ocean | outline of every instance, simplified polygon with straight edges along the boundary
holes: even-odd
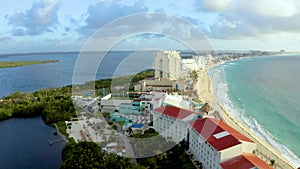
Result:
[[[4,57],[0,57],[0,61],[15,61],[38,60],[59,60],[59,62],[44,64],[0,69],[0,98],[16,91],[27,92],[32,92],[40,89],[60,87],[73,84],[73,73],[76,66],[82,67],[83,71],[78,74],[77,84],[81,84],[87,81],[98,79],[102,79],[125,75],[134,74],[147,69],[152,68],[153,56],[153,52],[146,51],[140,52],[111,52],[107,53],[97,68],[95,73],[91,71],[91,66],[96,60],[90,60],[101,54],[97,52],[83,53],[56,53],[7,55]],[[58,143],[50,145],[46,142],[62,138],[54,135],[55,128],[46,125],[39,116],[38,118],[18,119],[11,119],[0,122],[0,168],[11,169],[28,168],[40,168],[57,169],[62,161],[61,156],[61,151],[65,144],[65,142]],[[84,57],[84,62],[79,64],[76,60],[80,57]]]
[[[208,72],[212,81],[212,87],[213,91],[224,106],[232,115],[238,118],[248,125],[252,131],[257,133],[280,151],[286,159],[290,161],[296,166],[300,166],[300,106],[299,102],[300,98],[300,80],[299,76],[300,68],[300,54],[289,54],[291,55],[268,56],[262,56],[227,62],[219,66],[213,68]]]

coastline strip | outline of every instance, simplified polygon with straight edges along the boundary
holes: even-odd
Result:
[[[196,84],[199,99],[210,104],[217,113],[213,113],[215,117],[222,120],[245,135],[253,140],[257,145],[257,151],[254,153],[265,161],[265,162],[270,163],[270,159],[275,160],[274,168],[285,169],[294,169],[293,165],[289,161],[284,158],[280,152],[269,143],[258,135],[253,131],[251,131],[249,127],[241,121],[233,116],[225,110],[221,103],[212,91],[211,80],[207,72],[212,68],[223,63],[215,63],[200,71],[198,76],[198,80]]]

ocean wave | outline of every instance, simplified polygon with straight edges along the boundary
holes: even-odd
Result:
[[[245,111],[234,106],[229,98],[228,93],[228,85],[226,82],[223,71],[219,67],[213,69],[209,71],[209,75],[211,79],[212,86],[212,90],[213,92],[224,107],[230,114],[232,116],[236,118],[241,121],[249,127],[250,131],[251,131],[255,133],[266,141],[280,152],[284,158],[292,164],[296,166],[300,166],[300,158],[296,155],[286,146],[280,143],[273,136],[270,132],[265,129],[262,125],[257,122],[255,118],[250,116],[245,113]]]

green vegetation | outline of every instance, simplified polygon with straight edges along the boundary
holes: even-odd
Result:
[[[62,153],[63,162],[60,167],[62,169],[95,169],[93,168],[102,169],[119,169],[123,168],[134,169],[141,169],[145,168],[141,166],[130,162],[130,159],[118,156],[114,154],[106,154],[108,153],[102,151],[100,145],[99,147],[96,143],[90,142],[81,142],[77,143],[73,142],[68,142],[66,146],[63,148]]]
[[[31,93],[22,93],[18,91],[7,96],[1,99],[0,104],[0,120],[17,117],[27,117],[42,116],[42,117],[46,124],[51,124],[58,123],[58,127],[60,132],[67,136],[65,132],[65,127],[66,127],[64,123],[59,123],[57,122],[68,120],[73,117],[76,117],[75,109],[71,97],[72,90],[71,86],[64,87],[53,89],[44,89]],[[147,78],[154,76],[154,70],[146,70],[135,75],[131,75],[127,76],[119,77],[113,80],[113,85],[122,85],[126,82],[130,81],[131,86],[141,80]],[[53,62],[58,62],[55,60],[48,60],[44,61],[28,61],[14,62],[11,65],[10,62],[0,62],[0,69],[2,65],[3,66],[22,66],[30,64],[37,64]],[[95,81],[95,87],[97,91],[101,93],[101,89],[105,88],[109,93],[111,88],[112,83],[112,79],[104,79]],[[77,86],[75,87],[83,89],[92,84],[92,82],[88,82],[83,85]]]
[[[198,79],[198,75],[196,71],[194,70],[190,73],[190,77],[194,80],[197,80]]]
[[[191,161],[189,157],[185,152],[187,149],[187,143],[183,141],[179,144],[174,147],[175,143],[169,142],[157,132],[151,128],[147,130],[145,130],[143,134],[141,133],[134,134],[130,137],[137,138],[150,138],[148,139],[133,139],[131,143],[134,149],[135,155],[142,156],[146,152],[153,154],[160,154],[155,156],[146,158],[138,158],[137,161],[139,164],[152,169],[167,169],[171,168],[186,169],[194,169],[196,168]],[[167,152],[161,152],[159,151],[170,148]],[[173,148],[169,146],[174,146]]]
[[[59,60],[43,60],[41,61],[18,61],[4,62],[0,62],[0,68],[18,67],[37,64],[42,64],[55,62],[59,62]]]
[[[16,92],[9,95],[3,98],[0,103],[0,120],[16,117],[27,117],[42,116],[42,117],[46,124],[52,124],[56,123],[60,121],[70,120],[71,117],[76,117],[76,115],[73,103],[71,99],[71,87],[61,87],[63,88],[51,89],[43,89],[33,93],[26,93]]]
[[[66,132],[67,128],[67,127],[64,121],[60,121],[56,123],[56,126],[58,130],[60,133],[68,138],[68,133]]]
[[[171,168],[182,169],[197,169],[191,161],[189,157],[185,152],[185,147],[180,144],[174,147],[166,152],[153,157],[137,159],[137,161],[139,164],[149,168],[156,169],[167,169]]]
[[[117,77],[113,79],[104,79],[93,81],[88,82],[82,85],[79,85],[74,88],[79,91],[83,91],[88,89],[92,89],[95,88],[97,97],[98,96],[101,96],[107,94],[107,93],[111,93],[111,89],[116,86],[123,86],[127,84],[129,85],[129,91],[133,91],[134,87],[134,83],[135,84],[141,80],[148,78],[154,77],[154,70],[150,69],[152,70],[146,70],[138,73],[134,75],[132,75]],[[103,93],[104,91],[105,88],[105,93]]]
[[[138,164],[131,163],[129,158],[121,157],[115,154],[107,154],[106,152],[102,151],[100,146],[95,143],[91,142],[82,142],[76,143],[71,140],[67,144],[62,151],[63,162],[60,167],[62,169],[93,168],[104,169],[108,168],[113,169],[122,169],[120,168],[137,169],[147,168],[156,169],[167,169],[171,168],[186,169],[195,169],[195,167],[191,161],[190,162],[189,156],[184,152],[187,148],[186,142],[182,142],[171,149],[156,156],[147,158],[140,158],[136,159]],[[158,134],[154,129],[150,129],[143,132],[145,134],[133,135],[133,137],[138,137],[142,138],[149,137],[158,136]],[[152,145],[145,145],[145,147],[149,147]]]
[[[275,160],[273,159],[270,160],[270,165],[273,166],[274,166],[275,162]]]
[[[202,101],[196,98],[192,98],[192,102],[193,101],[197,103],[202,103]]]

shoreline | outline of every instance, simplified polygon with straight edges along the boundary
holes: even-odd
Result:
[[[268,142],[254,131],[242,121],[231,114],[225,109],[221,101],[217,98],[216,94],[212,90],[211,80],[208,74],[208,71],[213,68],[219,66],[227,61],[223,62],[215,63],[209,65],[198,73],[198,80],[196,84],[197,88],[197,91],[199,99],[211,105],[214,111],[214,113],[208,115],[213,115],[214,117],[222,120],[254,141],[257,145],[257,151],[255,151],[255,154],[269,164],[271,159],[275,160],[274,168],[283,169],[292,169],[296,167],[291,162],[284,158],[282,153],[274,147]]]

